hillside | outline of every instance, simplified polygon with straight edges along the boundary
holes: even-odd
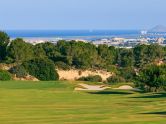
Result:
[[[153,28],[148,31],[150,32],[166,32],[166,26],[160,25],[158,25]]]

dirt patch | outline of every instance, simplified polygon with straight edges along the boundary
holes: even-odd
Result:
[[[24,81],[40,81],[38,79],[33,76],[29,75],[26,76],[22,78],[17,78],[14,74],[13,79],[13,80]]]
[[[9,64],[1,63],[0,66],[0,70],[8,70],[14,66],[16,65],[14,64]]]

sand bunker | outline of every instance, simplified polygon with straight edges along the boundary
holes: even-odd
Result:
[[[142,91],[140,89],[134,88],[128,85],[124,85],[122,86],[118,87],[120,88],[115,88],[113,89],[125,90],[129,90],[138,91]]]
[[[103,85],[90,85],[81,83],[77,85],[79,86],[75,88],[75,91],[101,91],[112,88],[110,87]],[[139,89],[131,87],[133,86],[126,85],[122,85],[124,86],[120,86],[119,88],[113,88],[115,90],[129,90],[138,91],[142,91]]]
[[[76,91],[101,91],[110,88],[111,88],[104,85],[87,85],[87,84],[79,84],[80,87],[75,88]],[[81,87],[81,88],[80,88]]]

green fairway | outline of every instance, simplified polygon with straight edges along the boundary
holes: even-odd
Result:
[[[143,94],[129,91],[115,91],[91,92],[82,92],[74,91],[74,85],[68,82],[22,82],[13,81],[9,82],[0,82],[0,124],[166,124],[166,93],[162,93],[154,94],[151,93],[147,94]]]

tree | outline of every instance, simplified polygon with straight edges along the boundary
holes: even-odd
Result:
[[[48,58],[46,55],[46,53],[44,49],[43,48],[42,44],[36,44],[33,48],[35,58]]]
[[[118,65],[122,67],[132,67],[134,64],[134,59],[133,50],[131,49],[126,49],[122,48],[124,49],[119,49],[118,54]]]
[[[162,90],[166,85],[166,65],[159,66],[155,65],[149,65],[140,72],[138,78],[137,76],[136,84],[141,87],[148,91],[155,91],[155,92],[161,89]]]
[[[53,61],[53,62],[57,62],[59,57],[61,57],[61,53],[59,52],[57,47],[53,44],[48,42],[40,44],[37,46],[42,46],[43,50],[44,50],[44,54],[46,54],[47,58]]]
[[[74,49],[72,53],[73,55],[73,65],[77,67],[77,68],[81,68],[85,69],[88,68],[92,68],[99,64],[98,61],[98,56],[96,48],[93,44],[89,43],[77,42],[76,41],[72,47],[72,49]]]
[[[40,80],[47,81],[54,80],[58,80],[59,78],[59,76],[56,70],[55,71],[55,66],[53,62],[47,59],[36,58],[25,62],[22,64],[27,71],[30,75],[34,76]]]
[[[157,44],[152,44],[148,46],[148,54],[149,52],[148,56],[149,60],[147,61],[152,62],[157,61],[163,59],[164,57],[164,52],[163,47]]]
[[[33,58],[34,56],[32,47],[33,47],[32,45],[23,41],[23,39],[18,38],[14,40],[13,40],[10,45],[8,49],[8,56],[14,60],[14,62],[18,63],[22,63],[21,62],[29,60]]]
[[[127,81],[130,82],[134,81],[136,76],[136,73],[133,67],[126,67],[124,68],[119,68],[119,74],[118,75],[122,77]]]
[[[25,77],[26,75],[27,77],[27,72],[25,68],[21,65],[18,65],[13,67],[8,71],[11,73],[16,75],[16,77],[21,78]]]
[[[98,56],[96,48],[96,46],[90,43],[79,42],[73,41],[65,42],[67,41],[59,41],[57,44],[57,48],[58,48],[61,54],[62,55],[66,57],[68,61],[68,63],[66,63],[77,68],[81,68],[83,69],[90,68],[96,65],[97,63],[98,65],[98,58],[97,58]]]
[[[164,48],[163,46],[164,55],[164,59],[162,60],[166,61],[166,45]]]
[[[8,35],[4,32],[0,31],[0,61],[6,60],[5,59],[7,52],[6,54],[6,50],[8,45],[10,41],[10,39]]]
[[[152,44],[150,45],[139,45],[134,48],[135,65],[137,67],[142,67],[147,64],[155,62],[157,60],[163,59],[164,57],[164,49],[162,48],[163,47],[156,44]]]
[[[116,51],[115,47],[108,47],[108,45],[99,45],[97,49],[98,51],[98,55],[99,55],[101,59],[100,60],[102,65],[106,66],[107,67],[109,65],[113,65],[111,64],[115,63],[116,57]]]

